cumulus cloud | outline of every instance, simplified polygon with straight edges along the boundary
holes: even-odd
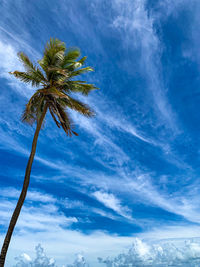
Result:
[[[28,254],[24,253],[23,253],[19,256],[14,259],[18,262],[12,267],[14,267],[50,267],[56,267],[55,262],[53,258],[48,258],[45,253],[43,248],[42,248],[40,244],[38,244],[35,248],[36,252],[36,256],[34,260],[32,260],[30,256]]]
[[[122,267],[127,266],[136,266],[140,267],[147,266],[181,266],[183,267],[196,266],[200,264],[200,241],[191,239],[187,240],[171,240],[173,241],[166,240],[159,243],[147,244],[149,243],[144,242],[139,239],[135,239],[132,246],[128,252],[120,254],[112,259],[109,258],[104,260],[103,261],[100,257],[99,261],[105,264],[104,266]]]
[[[105,260],[98,256],[98,260],[101,266],[111,267],[121,267],[136,266],[140,267],[147,266],[174,266],[191,267],[196,266],[200,264],[200,239],[185,239],[163,240],[159,242],[142,241],[141,239],[135,238],[131,246],[128,251],[120,253],[119,255],[111,257],[107,257]],[[14,259],[18,262],[12,267],[55,267],[57,266],[54,258],[47,257],[43,249],[40,244],[36,248],[36,257],[33,261],[28,254],[24,253]],[[94,265],[90,265],[82,254],[78,253],[75,260],[73,264],[65,264],[61,267],[88,267]],[[96,261],[95,266],[99,266]]]

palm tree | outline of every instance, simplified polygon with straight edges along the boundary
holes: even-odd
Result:
[[[30,178],[31,169],[35,153],[39,133],[44,121],[45,116],[48,110],[59,129],[62,128],[68,136],[78,135],[74,130],[73,124],[68,114],[68,108],[75,110],[85,116],[90,117],[95,115],[89,106],[73,98],[70,94],[77,92],[86,95],[92,90],[99,89],[92,84],[89,84],[84,81],[73,79],[79,75],[94,70],[90,67],[81,68],[85,62],[86,57],[79,59],[80,55],[80,51],[76,48],[72,49],[67,49],[64,43],[57,39],[51,38],[49,42],[47,42],[42,59],[38,61],[39,66],[37,66],[31,62],[27,55],[22,52],[18,53],[18,56],[24,66],[25,70],[24,72],[17,71],[11,72],[12,75],[24,82],[32,85],[33,86],[39,87],[28,102],[22,116],[22,121],[31,125],[36,123],[36,128],[32,144],[32,147],[29,159],[27,164],[23,186],[22,190],[15,209],[12,216],[2,248],[0,258],[0,267],[4,267],[7,252],[11,237],[26,196]]]

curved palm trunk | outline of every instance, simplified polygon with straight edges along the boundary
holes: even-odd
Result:
[[[39,133],[40,130],[47,110],[47,106],[45,106],[44,110],[38,122],[37,121],[37,125],[32,144],[32,148],[31,152],[26,169],[24,181],[22,190],[15,209],[12,216],[7,232],[1,251],[0,260],[0,267],[4,267],[6,255],[12,235],[13,232],[22,207],[26,196],[29,184],[30,179],[30,175],[33,161],[36,150],[37,141]]]

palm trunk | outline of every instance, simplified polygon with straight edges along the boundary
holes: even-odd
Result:
[[[43,112],[37,123],[37,125],[32,144],[32,148],[31,152],[26,169],[24,181],[22,190],[15,209],[12,216],[7,232],[1,251],[0,260],[0,267],[4,267],[6,255],[12,235],[13,232],[22,207],[26,196],[29,184],[30,179],[30,175],[33,161],[36,150],[36,147],[39,133],[47,110],[47,106],[45,105]]]

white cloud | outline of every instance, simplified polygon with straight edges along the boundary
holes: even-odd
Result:
[[[134,266],[135,264],[139,267],[148,266],[181,266],[185,267],[194,266],[198,266],[200,262],[200,240],[172,240],[174,241],[166,240],[158,243],[150,244],[141,240],[136,238],[133,243],[132,247],[130,248],[128,252],[122,253],[113,259],[107,258],[109,259],[103,260],[101,258],[100,262],[104,263],[107,267],[111,266],[115,267],[120,266],[118,267],[127,266]]]
[[[113,140],[112,134],[105,133],[102,129],[101,122],[98,117],[94,120],[88,119],[74,112],[72,112],[72,117],[76,124],[77,124],[86,131],[87,131],[88,134],[94,138],[93,143],[94,148],[96,146],[100,148],[101,157],[98,157],[97,150],[95,150],[96,155],[95,156],[95,160],[99,161],[101,164],[108,168],[112,168],[113,164],[115,166],[120,166],[122,165],[129,160],[129,158],[123,150],[118,145],[117,146]]]
[[[35,191],[31,191],[27,193],[27,198],[22,209],[16,228],[16,230],[22,232],[26,229],[31,229],[34,231],[46,231],[48,227],[52,229],[59,226],[59,225],[68,226],[79,221],[74,217],[67,217],[59,210],[58,203],[59,203],[53,196],[39,192]],[[1,219],[0,224],[3,225],[8,225],[8,223],[14,210],[20,191],[10,188],[5,188],[1,190],[0,215]]]
[[[113,195],[108,193],[99,191],[95,191],[92,195],[100,202],[102,203],[107,207],[111,209],[120,215],[130,220],[132,220],[132,218],[130,214],[131,212],[128,207],[121,205],[120,200]]]
[[[39,244],[35,247],[36,253],[36,257],[33,261],[31,258],[28,254],[24,253],[23,253],[18,257],[15,258],[15,259],[17,262],[18,263],[14,266],[17,267],[28,267],[37,266],[39,265],[40,267],[44,266],[44,267],[48,266],[49,267],[56,267],[54,263],[55,263],[54,259],[52,258],[48,258],[45,253],[43,248],[42,248],[40,244]]]
[[[14,235],[12,239],[8,256],[7,261],[8,266],[12,266],[14,263],[14,258],[22,253],[22,251],[29,255],[33,259],[32,252],[34,247],[39,243],[44,247],[48,254],[55,259],[58,266],[62,266],[63,264],[72,262],[74,258],[75,253],[84,253],[87,257],[92,266],[97,263],[97,258],[100,254],[103,258],[104,257],[118,253],[124,248],[131,245],[132,239],[131,237],[119,237],[115,235],[110,235],[106,233],[100,232],[94,232],[90,234],[84,234],[79,231],[74,231],[67,229],[63,229],[56,224],[51,227],[46,227],[46,231],[34,232],[27,230]],[[1,234],[0,240],[3,240],[3,236]]]
[[[64,216],[58,209],[53,197],[50,195],[45,194],[41,204],[36,207],[35,206],[41,196],[41,192],[33,191],[22,210],[15,234],[12,240],[10,250],[8,256],[8,262],[9,266],[14,263],[13,259],[23,251],[32,258],[32,249],[40,242],[47,250],[48,254],[55,258],[59,265],[72,262],[74,253],[84,252],[92,267],[96,262],[96,258],[99,256],[105,258],[108,256],[113,256],[129,246],[134,241],[133,237],[122,237],[101,232],[94,232],[87,235],[83,234],[78,231],[69,230],[68,227],[71,223],[76,223],[78,219]],[[149,232],[145,232],[134,235],[149,240],[172,238],[184,238],[199,237],[200,226],[179,226],[173,225],[175,226],[158,227]],[[113,210],[118,214],[125,217],[130,216],[129,212],[113,194],[109,194],[104,192],[96,191],[93,196],[107,207]],[[8,188],[3,190],[3,199],[0,203],[0,212],[1,222],[6,226],[15,205],[15,200],[14,193],[19,193]],[[137,247],[139,250],[146,255],[146,245]],[[8,191],[10,190],[9,200],[4,199]],[[145,194],[142,190],[139,194]],[[3,236],[1,236],[1,240],[3,240]],[[65,227],[60,227],[65,225]]]
[[[141,51],[140,67],[145,74],[148,80],[148,87],[152,94],[154,100],[156,113],[158,118],[160,122],[164,123],[166,128],[170,127],[173,131],[173,134],[178,133],[179,131],[176,115],[168,101],[166,93],[167,89],[163,84],[160,60],[160,57],[162,49],[162,45],[159,41],[158,37],[155,32],[154,27],[154,18],[148,14],[148,12],[146,9],[146,0],[126,1],[121,1],[117,0],[113,2],[113,8],[116,12],[115,17],[113,21],[113,27],[117,29],[123,35],[124,45],[130,48],[135,49],[139,48]]]
[[[83,266],[88,262],[90,266],[108,266],[119,267],[126,266],[123,264],[128,264],[131,266],[136,263],[140,266],[170,266],[171,263],[174,266],[180,266],[189,267],[196,266],[195,264],[199,263],[200,249],[199,227],[195,227],[173,227],[170,229],[161,228],[146,234],[139,234],[138,237],[122,237],[109,235],[104,233],[96,232],[86,236],[75,231],[62,230],[62,235],[56,235],[60,232],[53,233],[43,236],[40,232],[39,236],[35,235],[34,243],[33,241],[22,243],[22,247],[24,252],[17,260],[28,264],[32,258],[33,259],[33,254],[31,250],[33,250],[33,243],[36,247],[38,237],[44,238],[42,244],[49,255],[55,259],[56,265],[64,267],[65,266],[72,267]],[[42,253],[37,254],[35,260],[32,260],[33,263],[40,259],[41,264],[48,260],[50,260],[42,249]],[[73,257],[69,253],[73,254],[77,253],[76,259],[72,265],[68,264],[73,261]],[[25,236],[17,236],[17,241],[23,242]],[[16,255],[18,251],[15,249],[10,252]],[[105,264],[105,265],[97,263],[97,257],[100,262]],[[76,246],[76,240],[79,240],[79,244]],[[58,246],[54,245],[58,240]],[[67,243],[63,242],[66,237]],[[50,262],[54,262],[53,258]],[[48,244],[46,242],[48,238]],[[10,259],[8,259],[10,264]]]
[[[61,181],[66,175],[68,176],[77,177],[82,185],[93,185],[97,186],[103,190],[108,189],[112,189],[113,192],[126,194],[126,198],[134,199],[136,195],[137,201],[144,203],[148,203],[148,205],[157,206],[163,209],[176,214],[184,217],[188,220],[192,222],[200,222],[199,209],[197,204],[199,199],[198,194],[191,198],[191,196],[187,197],[190,191],[183,193],[183,197],[180,197],[180,194],[174,194],[169,197],[168,192],[159,192],[158,188],[153,185],[151,181],[150,174],[146,173],[140,173],[138,176],[137,171],[132,171],[127,177],[127,173],[122,167],[117,169],[118,175],[112,176],[107,176],[102,173],[91,171],[75,166],[70,166],[64,162],[58,160],[53,163],[49,160],[41,158],[43,157],[36,156],[35,159],[41,163],[49,167],[59,171],[61,176]],[[120,201],[114,198],[114,195],[110,195],[99,191],[95,197],[101,199],[102,203],[106,206],[112,209],[123,217],[132,218],[128,215],[129,211],[120,207]],[[23,150],[19,145],[19,148],[17,144],[16,148],[17,152],[21,151],[23,154],[28,155],[29,151]],[[9,143],[9,145],[13,150],[14,146],[12,138]],[[60,179],[59,176],[54,179]],[[94,177],[98,177],[98,179],[94,179]]]
[[[31,191],[29,190],[27,193],[26,201],[36,201],[46,203],[54,203],[56,202],[56,198],[51,195],[44,193],[45,192]],[[11,198],[18,199],[19,196],[21,191],[16,189],[12,187],[7,187],[9,188],[1,188],[0,190],[0,194],[1,198],[5,197],[7,198]]]
[[[127,121],[126,117],[120,107],[117,103],[112,103],[112,101],[105,98],[105,96],[101,95],[101,97],[95,97],[89,96],[86,100],[84,97],[80,96],[78,97],[82,100],[87,102],[88,104],[93,106],[97,115],[98,120],[96,120],[96,123],[103,123],[108,127],[116,129],[130,134],[144,142],[149,143],[153,143],[153,141],[147,138],[141,134],[131,122]],[[93,127],[89,127],[88,131],[89,129],[92,133]],[[101,127],[99,127],[98,132],[101,131]],[[103,106],[103,111],[102,109]]]
[[[130,179],[126,179],[127,182],[123,181],[123,187],[119,180],[117,183],[118,185],[118,190],[124,191],[127,197],[131,197],[135,196],[138,202],[147,203],[152,206],[156,206],[161,208],[172,213],[183,216],[186,219],[191,222],[200,223],[200,216],[199,199],[199,195],[198,191],[199,189],[199,185],[194,191],[194,187],[198,185],[190,185],[190,188],[183,188],[178,191],[173,193],[173,194],[168,191],[160,190],[153,183],[150,174],[142,174],[137,177],[136,176],[134,181]]]
[[[15,49],[13,45],[5,38],[1,38],[3,39],[0,42],[0,78],[5,78],[10,86],[17,92],[25,97],[31,96],[33,92],[33,88],[30,86],[25,85],[21,82],[17,80],[14,76],[9,74],[9,72],[17,70],[19,71],[23,71],[23,66],[19,60],[17,56],[17,54],[19,51]]]
[[[178,224],[174,223],[171,225],[165,225],[158,227],[153,227],[151,230],[147,231],[142,232],[144,233],[137,234],[138,237],[143,239],[146,240],[154,240],[152,241],[167,239],[171,240],[176,239],[181,239],[196,238],[200,238],[200,227],[199,225],[187,224]]]

